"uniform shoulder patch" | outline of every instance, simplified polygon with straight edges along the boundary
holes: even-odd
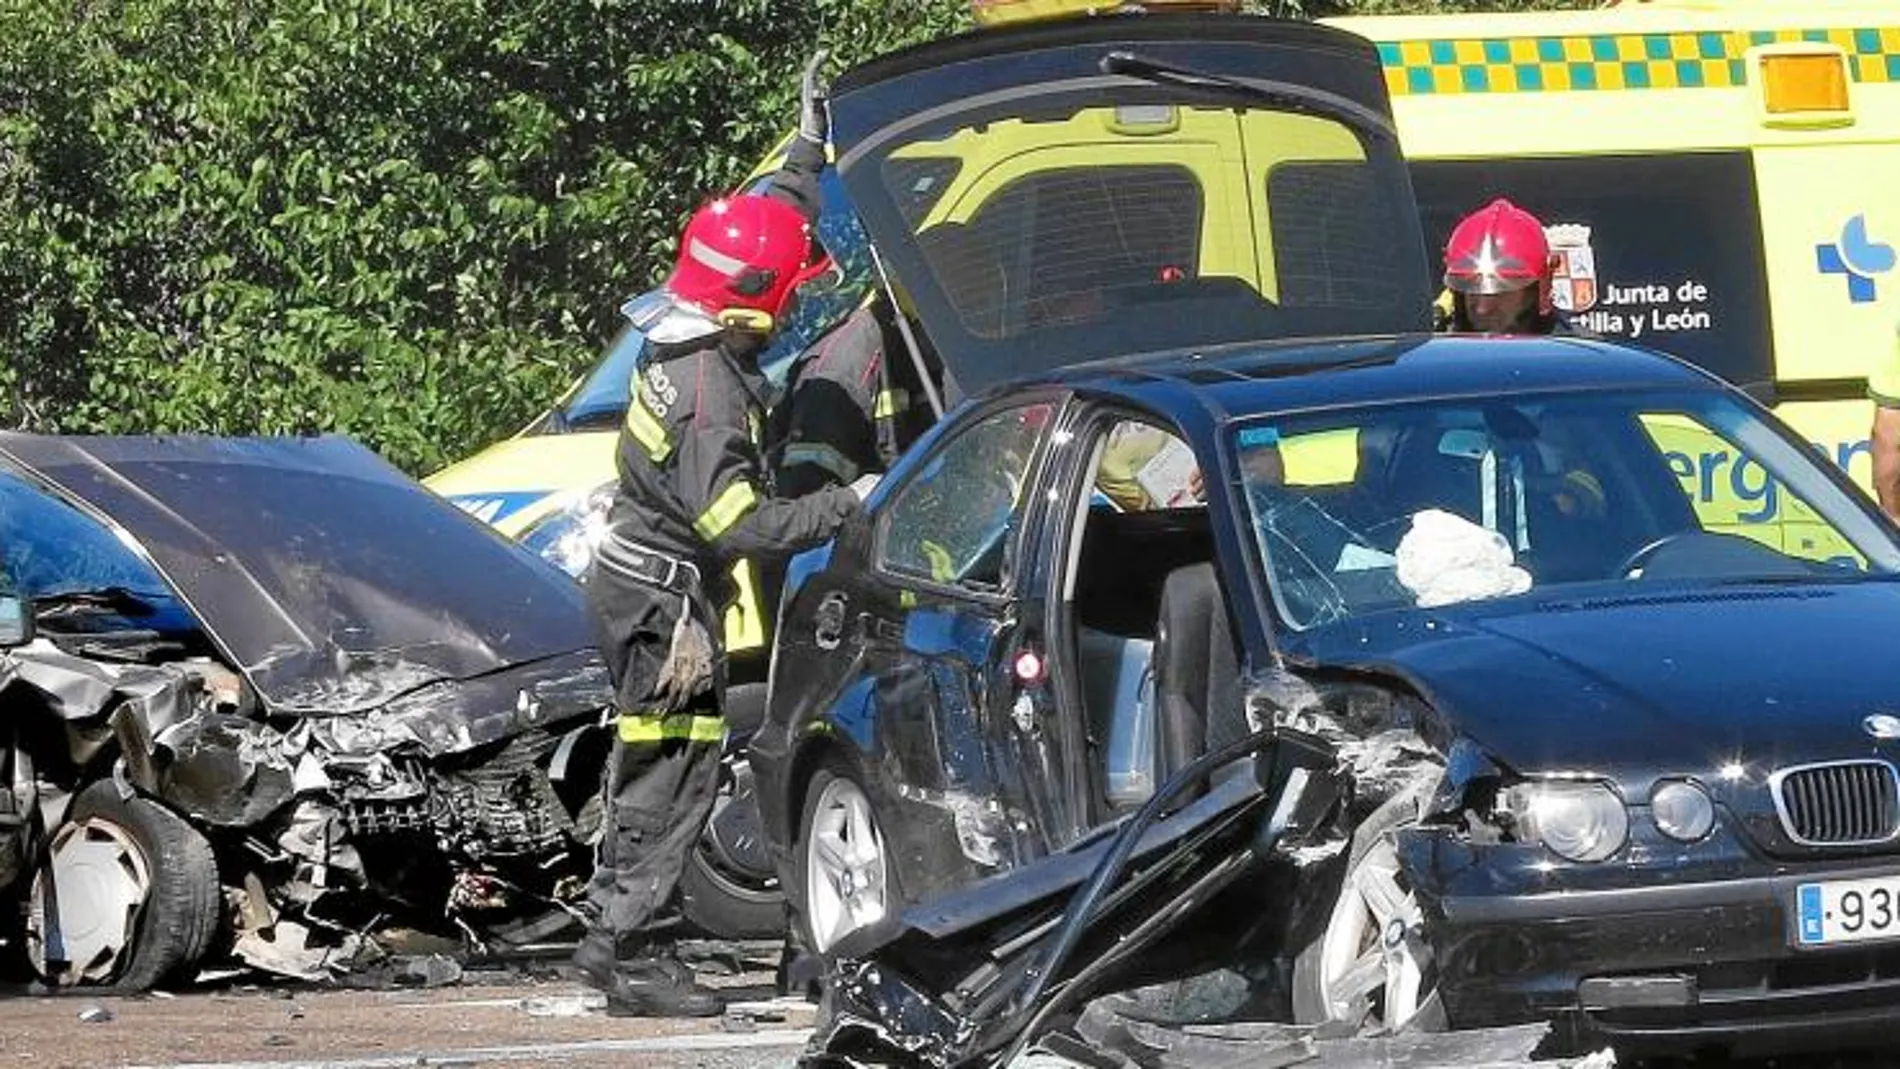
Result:
[[[657,416],[665,417],[678,402],[679,393],[663,362],[655,361],[642,366],[637,376],[637,389],[641,403]]]

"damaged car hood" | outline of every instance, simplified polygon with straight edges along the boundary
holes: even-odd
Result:
[[[1715,767],[1739,759],[1776,761],[1775,739],[1798,744],[1802,760],[1869,755],[1874,745],[1861,721],[1874,713],[1900,710],[1900,670],[1891,659],[1891,636],[1900,630],[1900,587],[1889,581],[1867,580],[1845,585],[1759,585],[1694,589],[1635,590],[1458,610],[1390,614],[1316,638],[1311,651],[1321,663],[1402,676],[1419,689],[1456,730],[1519,770],[1590,765],[1638,767],[1663,759],[1694,758]],[[1801,732],[1785,730],[1798,719]]]
[[[581,589],[560,572],[512,544],[346,438],[63,437],[0,433],[0,456],[108,522],[120,538],[148,558],[273,712],[303,715],[346,714],[384,705],[393,698],[445,680],[464,680],[589,649],[594,645]]]

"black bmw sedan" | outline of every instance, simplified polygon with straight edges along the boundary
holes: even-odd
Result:
[[[1074,369],[973,401],[886,479],[865,521],[795,567],[777,650],[769,724],[754,747],[774,847],[810,945],[974,1007],[1016,947],[997,923],[1036,902],[1048,912],[1012,930],[1046,933],[1105,840],[1197,758],[1258,734],[1323,740],[1341,776],[1330,817],[1277,837],[1219,908],[1168,909],[1181,969],[1275,962],[1294,1019],[1460,1029],[1567,1016],[1624,1039],[1733,1039],[1760,1030],[1840,1036],[1842,1026],[1882,1025],[1900,1000],[1899,674],[1883,651],[1900,619],[1900,548],[1892,530],[1829,462],[1738,391],[1665,356],[1587,341],[1418,338],[1259,346]],[[1748,523],[1705,492],[1697,472],[1710,455],[1776,491],[1785,523]]]

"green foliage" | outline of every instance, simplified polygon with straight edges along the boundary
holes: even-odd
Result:
[[[965,0],[0,0],[0,415],[5,425],[60,432],[350,433],[412,472],[425,473],[520,427],[593,360],[616,326],[619,299],[650,286],[665,270],[683,217],[702,197],[729,187],[794,118],[798,72],[811,48],[823,43],[842,65],[964,26]],[[1265,0],[1290,15],[1440,6],[1402,0]]]
[[[614,327],[619,298],[648,286],[664,268],[679,224],[698,199],[731,185],[795,116],[797,74],[812,44],[823,41],[846,62],[954,28],[964,10],[957,0],[892,4],[866,0],[0,0],[0,277],[0,396],[7,425],[54,431],[346,432],[410,470],[424,473],[523,425],[594,358]]]

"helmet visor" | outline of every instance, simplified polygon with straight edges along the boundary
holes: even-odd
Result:
[[[718,322],[696,307],[681,300],[669,290],[663,287],[630,299],[621,307],[622,314],[649,340],[657,344],[668,345],[678,344],[718,334],[722,328]]]
[[[1534,277],[1509,277],[1493,272],[1447,272],[1444,277],[1444,285],[1452,291],[1469,295],[1493,295],[1520,291],[1535,285],[1539,280]]]

